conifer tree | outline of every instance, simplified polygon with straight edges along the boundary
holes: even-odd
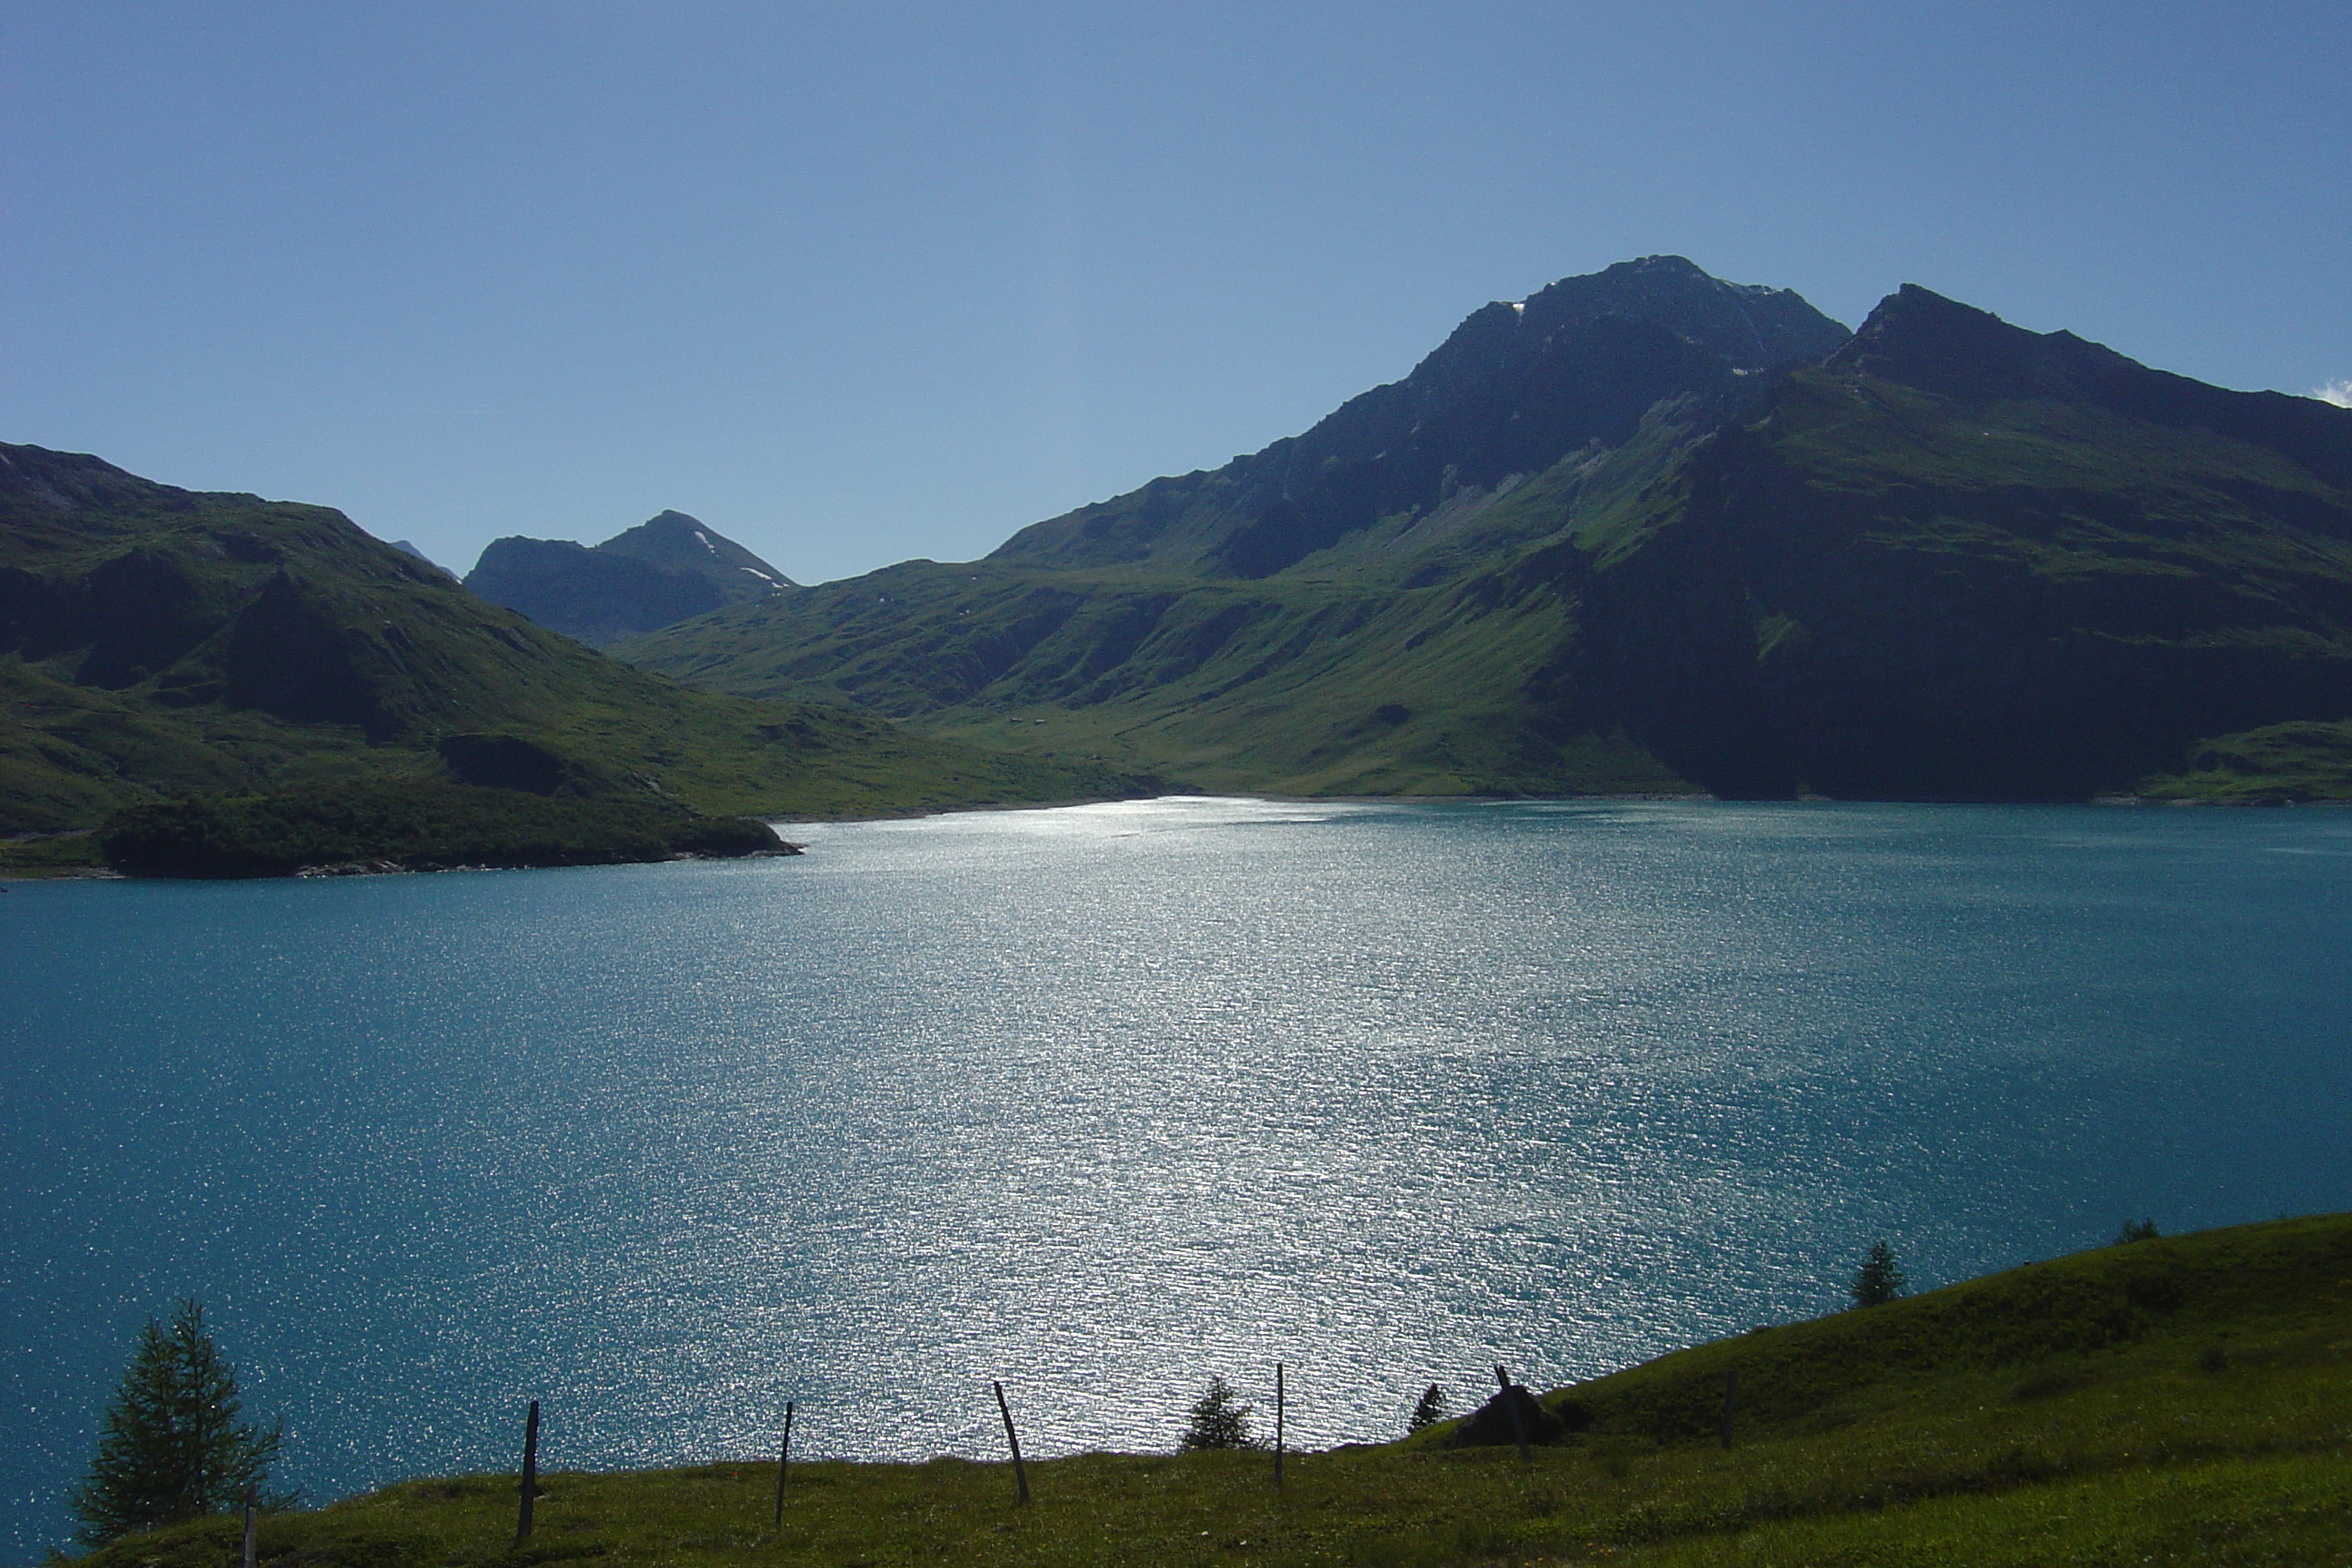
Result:
[[[1213,1374],[1203,1395],[1191,1408],[1190,1424],[1179,1445],[1181,1450],[1248,1449],[1264,1446],[1251,1433],[1249,1419],[1254,1407],[1237,1403],[1231,1388],[1221,1376]]]
[[[1408,1420],[1408,1433],[1415,1432],[1447,1418],[1448,1404],[1444,1391],[1439,1384],[1432,1383],[1420,1398]]]
[[[292,1497],[267,1490],[268,1464],[278,1456],[283,1434],[240,1420],[241,1402],[233,1372],[205,1332],[200,1305],[185,1298],[176,1303],[168,1327],[150,1317],[141,1331],[132,1358],[103,1417],[98,1448],[87,1480],[70,1494],[69,1509],[83,1524],[78,1538],[93,1547],[131,1532],[238,1506],[251,1486],[266,1507],[288,1506]]]
[[[1887,1243],[1882,1239],[1874,1243],[1855,1272],[1850,1289],[1855,1307],[1869,1307],[1885,1303],[1906,1294],[1906,1282]]]

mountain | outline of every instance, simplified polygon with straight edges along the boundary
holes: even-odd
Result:
[[[454,578],[457,574],[433,562],[420,547],[406,539],[389,542],[394,549],[433,565]]]
[[[2352,411],[2273,393],[2234,393],[2166,374],[2063,332],[2036,335],[1914,286],[1885,300],[1851,343],[1696,447],[1649,514],[1586,527],[1561,564],[1582,584],[1580,635],[1566,673],[1584,722],[1623,725],[1672,768],[1729,794],[2076,799],[2189,768],[2218,737],[2294,721],[2340,721],[2352,714]]]
[[[597,647],[724,605],[780,592],[797,585],[748,551],[683,513],[668,510],[594,547],[515,536],[496,539],[485,549],[464,584],[483,598],[522,614],[535,623]]]
[[[1351,552],[1415,551],[1469,523],[1518,484],[1567,458],[1623,447],[1654,406],[1677,400],[1720,406],[1737,399],[1743,380],[1781,364],[1818,360],[1838,348],[1849,334],[1791,291],[1722,283],[1680,257],[1653,257],[1556,283],[1519,303],[1495,302],[1475,313],[1403,380],[1357,396],[1308,431],[1214,471],[1155,481],[1141,490],[1024,529],[989,558],[1011,563],[1070,567],[1137,562],[1244,579],[1267,578],[1345,542]]]
[[[1647,258],[1477,311],[1403,380],[1355,398],[1298,438],[1032,526],[980,563],[918,563],[696,616],[617,649],[644,667],[744,695],[825,694],[945,733],[1034,752],[1095,753],[1208,786],[1308,793],[1574,793],[1700,789],[1733,795],[2042,799],[2127,791],[2197,795],[2352,795],[2352,413],[2309,399],[2231,392],[2153,370],[2066,333],[2035,334],[1914,286],[1900,289],[1852,336],[1788,291],[1724,284],[1678,258]]]
[[[598,552],[635,560],[662,570],[698,576],[710,583],[725,603],[732,603],[796,586],[793,581],[741,546],[708,529],[693,516],[667,510],[652,519],[594,547]]]
[[[91,457],[0,445],[0,834],[88,826],[121,805],[173,795],[410,780],[499,786],[545,795],[667,801],[709,812],[832,813],[1117,793],[1103,769],[1013,758],[908,734],[873,716],[803,700],[757,702],[690,689],[607,658],[468,594],[443,571],[369,536],[331,509],[156,485]]]

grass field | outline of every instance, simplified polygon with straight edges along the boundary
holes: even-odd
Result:
[[[635,1565],[1197,1564],[2045,1564],[2352,1563],[2352,1215],[2294,1220],[2101,1248],[1877,1307],[1750,1332],[1544,1396],[1579,1429],[1521,1462],[1512,1448],[1448,1448],[1444,1426],[1393,1444],[1290,1456],[1279,1494],[1265,1454],[1083,1455],[1030,1464],[1031,1502],[1017,1504],[1009,1466],[941,1458],[923,1464],[795,1463],[775,1527],[772,1461],[747,1459],[659,1472],[542,1475],[531,1540],[514,1550],[515,1476],[424,1479],[263,1523],[258,1558],[275,1568],[447,1568],[580,1561]],[[215,1518],[117,1542],[89,1559],[95,1568],[224,1568],[236,1560],[235,1524]],[[1718,1445],[1724,1374],[1738,1371],[1734,1446]]]

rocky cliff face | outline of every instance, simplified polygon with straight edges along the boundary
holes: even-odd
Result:
[[[668,510],[596,546],[510,536],[492,541],[463,583],[488,601],[516,611],[541,626],[598,647],[719,607],[796,586],[771,565],[685,514]]]

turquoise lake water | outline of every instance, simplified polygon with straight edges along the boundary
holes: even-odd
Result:
[[[1594,1374],[1694,1340],[1834,1309],[1860,1253],[1883,1236],[1922,1286],[2106,1241],[2127,1216],[2172,1231],[2352,1206],[2352,812],[1618,803],[1345,805],[1181,800],[788,830],[811,850],[792,860],[248,884],[17,884],[0,902],[0,1560],[26,1563],[70,1528],[62,1506],[142,1318],[198,1296],[256,1413],[284,1417],[288,1479],[319,1500],[415,1474],[514,1468],[524,1400],[545,1402],[544,1468],[615,1467],[740,1456],[770,1448],[785,1398],[799,1401],[795,1451],[865,1458],[997,1452],[990,1379],[1003,1379],[1034,1451],[1170,1447],[1211,1372],[1263,1400],[1283,1359],[1301,1446],[1394,1436],[1423,1385],[1474,1391],[1498,1360],[1538,1386]]]

